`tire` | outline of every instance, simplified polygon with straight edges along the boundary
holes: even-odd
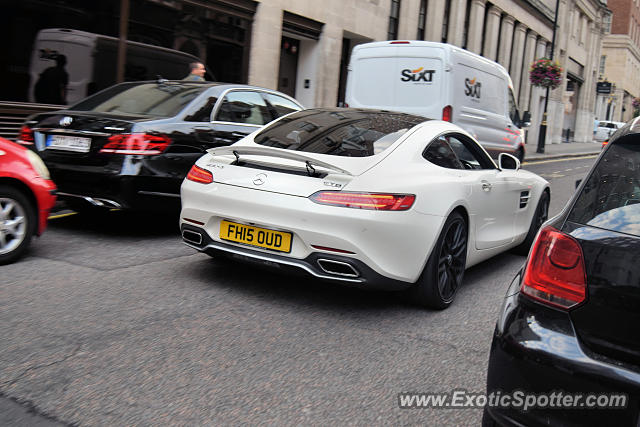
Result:
[[[32,237],[36,229],[36,212],[30,201],[24,193],[13,187],[2,185],[0,188],[0,264],[7,264],[16,260],[23,255],[30,243]]]
[[[468,226],[466,221],[460,213],[454,211],[447,219],[423,271],[418,280],[409,291],[412,300],[422,306],[440,310],[448,307],[453,301],[463,279],[466,262],[468,235]]]
[[[548,219],[548,211],[550,198],[548,191],[543,191],[537,206],[525,239],[520,245],[514,248],[513,252],[522,255],[528,255],[529,251],[538,231],[543,223]]]

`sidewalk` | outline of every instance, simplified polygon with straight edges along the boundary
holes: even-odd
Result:
[[[601,149],[601,142],[588,142],[584,143],[576,142],[568,143],[545,144],[545,153],[537,153],[537,144],[531,143],[527,143],[525,149],[525,161],[532,161],[571,157],[577,157],[587,155],[596,155],[600,153]]]

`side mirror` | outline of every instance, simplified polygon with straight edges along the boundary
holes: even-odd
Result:
[[[575,189],[577,189],[580,185],[582,181],[582,179],[579,179],[575,181]]]
[[[522,119],[520,128],[526,128],[530,126],[531,124],[531,115],[529,111],[524,111]]]
[[[500,153],[499,155],[498,162],[500,170],[510,169],[511,170],[520,170],[520,161],[514,156],[510,154],[506,153]]]

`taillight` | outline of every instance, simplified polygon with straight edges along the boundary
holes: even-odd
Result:
[[[212,183],[213,179],[212,173],[206,170],[195,165],[193,165],[191,169],[187,175],[186,179],[192,181],[205,184]]]
[[[559,308],[568,309],[586,300],[586,277],[582,250],[579,244],[574,238],[551,227],[545,227],[540,232],[535,242],[526,267],[521,292],[534,299]]]
[[[444,121],[451,122],[452,120],[452,106],[448,105],[443,108],[442,116],[442,120]]]
[[[119,154],[148,155],[155,155],[160,154],[165,151],[171,142],[169,137],[162,135],[154,135],[142,133],[136,133],[132,134],[119,134],[110,136],[107,142],[100,151],[100,153]]]
[[[18,138],[16,142],[17,142],[23,145],[33,145],[35,140],[34,139],[34,133],[32,129],[25,125],[24,124],[21,128]]]
[[[392,211],[402,211],[410,209],[415,200],[415,195],[403,194],[354,193],[333,191],[320,191],[310,196],[310,199],[315,203],[334,206],[362,209]]]
[[[410,44],[410,42],[408,41],[391,41],[390,44]]]

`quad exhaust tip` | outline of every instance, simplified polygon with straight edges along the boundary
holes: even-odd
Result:
[[[326,259],[319,259],[317,262],[319,266],[325,273],[346,277],[356,278],[360,276],[359,272],[351,265],[348,263],[334,260]]]
[[[189,230],[183,230],[182,235],[184,240],[190,243],[197,244],[195,245],[199,245],[203,242],[202,236],[200,233]]]

